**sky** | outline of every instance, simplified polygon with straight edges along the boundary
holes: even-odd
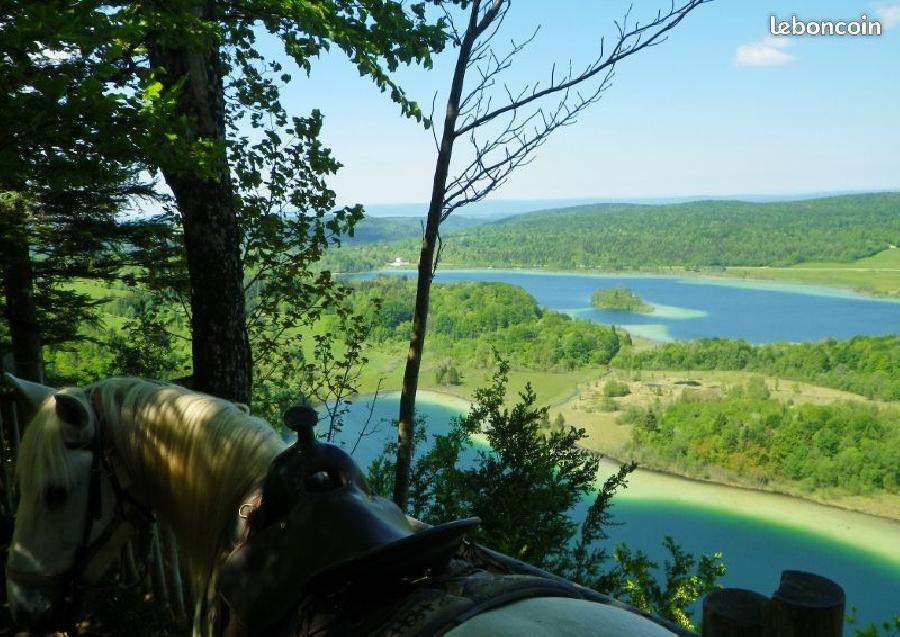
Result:
[[[518,170],[491,198],[506,200],[629,200],[740,195],[784,195],[900,189],[900,2],[829,0],[716,0],[695,10],[662,44],[619,63],[611,88],[573,126],[560,130],[536,153],[533,163]],[[323,139],[344,167],[328,182],[342,204],[418,203],[428,201],[436,152],[431,134],[415,121],[401,117],[399,108],[352,67],[339,50],[317,59],[308,78],[297,71],[282,100],[293,115],[319,108],[325,115]],[[511,88],[548,79],[552,65],[583,67],[595,58],[602,35],[609,39],[627,4],[616,0],[515,0],[497,42],[499,50],[512,39],[520,41],[540,25],[537,37],[510,72],[507,82]],[[883,24],[883,35],[868,37],[769,36],[769,19],[858,20],[862,14]],[[450,49],[436,58],[433,70],[401,69],[394,78],[429,112],[436,93],[437,112],[442,111],[457,51]],[[633,16],[648,18],[665,2],[636,1]]]

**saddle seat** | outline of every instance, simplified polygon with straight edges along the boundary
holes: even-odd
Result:
[[[285,425],[298,433],[297,442],[275,458],[263,482],[260,505],[250,516],[248,538],[227,557],[219,576],[219,593],[230,609],[230,621],[241,626],[240,634],[265,635],[296,608],[306,595],[360,585],[379,586],[419,579],[446,565],[459,548],[467,532],[479,524],[478,518],[467,518],[416,532],[403,512],[391,501],[372,493],[355,461],[338,446],[318,442],[313,432],[318,414],[306,407],[292,407],[285,415]]]

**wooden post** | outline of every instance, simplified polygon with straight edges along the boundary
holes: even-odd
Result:
[[[767,606],[766,619],[767,637],[841,637],[843,630],[846,597],[843,589],[830,579],[808,572],[787,570],[782,572],[780,585]]]
[[[845,594],[842,588],[831,580],[812,573],[788,570],[782,572],[780,586],[771,599],[755,592],[743,589],[720,589],[707,596],[703,604],[702,637],[841,637],[844,623]]]
[[[750,590],[737,588],[727,588],[714,591],[703,600],[702,637],[762,637],[764,612],[768,600],[764,595]]]

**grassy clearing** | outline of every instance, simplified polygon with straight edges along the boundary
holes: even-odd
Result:
[[[603,372],[595,368],[568,372],[511,371],[509,375],[509,398],[512,403],[528,381],[535,388],[540,404],[555,405],[563,403],[573,398],[579,385]],[[393,344],[376,347],[368,352],[369,362],[360,379],[360,393],[372,393],[381,381],[381,391],[393,391],[401,389],[407,350],[407,344]],[[426,346],[426,353],[423,360],[419,384],[419,389],[437,391],[469,400],[473,398],[475,390],[488,385],[495,369],[460,366],[461,383],[457,385],[441,385],[436,382],[435,373],[437,366],[446,357],[440,353],[429,353]]]
[[[631,406],[645,408],[658,404],[662,407],[675,402],[685,391],[700,399],[712,400],[722,397],[730,386],[745,384],[751,378],[761,376],[752,372],[736,371],[680,371],[676,370],[642,371],[638,376],[630,375],[625,370],[613,370],[601,375],[595,375],[579,385],[575,397],[551,409],[551,416],[561,412],[568,423],[586,428],[589,436],[585,443],[587,447],[617,457],[623,452],[623,447],[631,438],[631,426],[616,423],[617,418]],[[829,404],[838,400],[856,400],[885,405],[884,401],[871,401],[853,393],[804,383],[769,377],[765,379],[771,398],[785,402],[789,400],[797,404]],[[609,411],[611,404],[605,401],[604,386],[608,380],[622,381],[628,388],[628,395],[614,398],[615,410]]]
[[[631,406],[645,408],[657,405],[663,408],[687,392],[702,400],[713,400],[722,396],[733,385],[744,384],[751,378],[760,376],[749,372],[667,370],[641,373],[637,378],[621,370],[612,370],[581,383],[575,396],[570,400],[549,410],[552,418],[561,413],[568,424],[586,428],[588,436],[584,442],[584,446],[618,459],[628,459],[631,454],[626,448],[632,437],[632,426],[618,423],[617,418]],[[790,484],[771,484],[768,490],[787,494],[834,506],[900,520],[900,496],[887,494],[867,496],[853,496],[824,493],[809,494]],[[858,400],[882,405],[895,404],[882,401],[870,401],[853,393],[775,378],[764,378],[772,398],[785,402],[789,400],[796,404],[827,404],[840,400]],[[610,403],[605,396],[604,387],[608,380],[617,380],[627,385],[629,394],[615,398],[615,411],[609,411]],[[731,476],[710,466],[706,476],[684,476],[730,485],[743,486]],[[677,466],[660,466],[651,468],[678,475],[686,475]]]

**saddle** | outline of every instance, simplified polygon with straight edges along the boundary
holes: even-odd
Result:
[[[479,524],[479,518],[467,518],[415,532],[406,516],[393,502],[371,492],[359,467],[346,452],[334,445],[317,442],[313,429],[318,419],[315,410],[300,406],[289,409],[284,418],[285,425],[298,433],[297,442],[275,458],[264,479],[260,504],[249,521],[249,538],[232,552],[220,570],[219,593],[229,606],[231,619],[248,635],[267,634],[309,594],[361,584],[382,586],[424,577],[447,564],[459,548],[467,532]]]

